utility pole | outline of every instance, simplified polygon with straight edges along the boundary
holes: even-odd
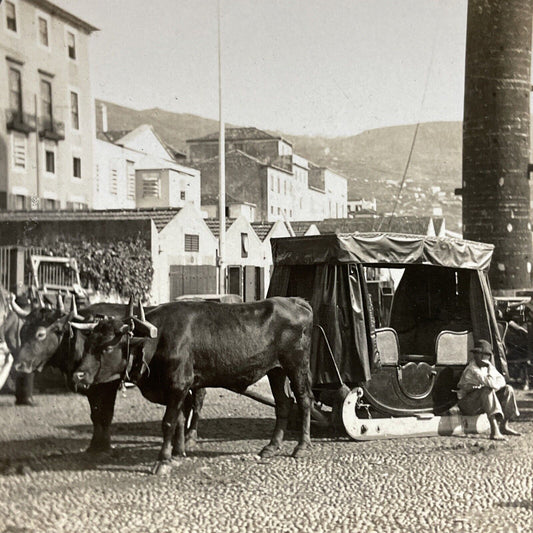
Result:
[[[531,51],[533,0],[469,0],[468,6],[463,133],[463,180],[461,192],[463,199],[463,238],[495,244],[495,250],[489,275],[494,291],[502,295],[531,287],[532,245],[531,241],[529,168],[530,131]]]
[[[226,208],[225,195],[225,126],[223,118],[222,105],[222,72],[221,49],[221,0],[218,0],[218,74],[219,96],[219,249],[218,258],[219,282],[218,293],[222,295],[226,293],[225,282],[225,259],[226,261],[225,252],[225,214]]]

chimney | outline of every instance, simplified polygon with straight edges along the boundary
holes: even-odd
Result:
[[[103,103],[100,104],[101,112],[101,116],[102,124],[101,131],[103,132],[107,132],[108,128],[107,111],[107,106]]]

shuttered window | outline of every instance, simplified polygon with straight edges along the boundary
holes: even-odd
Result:
[[[71,108],[71,127],[76,130],[79,130],[79,103],[78,94],[73,91],[70,92]]]
[[[27,150],[26,137],[24,134],[17,133],[13,133],[12,138],[12,145],[13,151],[12,153],[13,165],[15,169],[26,169],[26,154]]]
[[[41,17],[38,17],[39,33],[39,40],[40,44],[46,47],[50,46],[49,45],[48,22],[45,18]]]
[[[117,169],[111,169],[109,185],[109,192],[113,195],[117,195],[118,193],[118,173]]]
[[[76,59],[76,42],[75,34],[71,32],[67,32],[67,41],[68,57],[74,60]]]
[[[160,180],[159,173],[145,173],[143,176],[143,198],[160,198]]]
[[[5,5],[6,13],[6,21],[7,29],[14,32],[18,32],[17,31],[16,8],[14,3],[7,0]]]
[[[136,181],[135,176],[134,161],[126,161],[127,177],[127,198],[131,200],[135,200],[136,194]]]
[[[186,234],[184,235],[185,239],[185,251],[188,252],[198,252],[199,250],[199,235],[190,234]]]

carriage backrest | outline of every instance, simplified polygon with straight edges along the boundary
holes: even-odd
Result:
[[[474,345],[474,337],[472,331],[455,331],[443,330],[437,337],[435,347],[437,365],[466,365],[471,358],[470,351]]]
[[[380,356],[381,365],[397,365],[399,361],[399,343],[396,331],[393,328],[387,327],[376,329],[376,343]]]

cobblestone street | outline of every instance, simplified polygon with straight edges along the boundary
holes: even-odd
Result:
[[[37,395],[37,407],[14,407],[12,396],[0,395],[2,422],[0,432],[1,472],[0,479],[0,532],[5,533],[54,532],[176,532],[413,531],[530,531],[533,520],[533,392],[519,392],[522,420],[514,425],[523,435],[503,443],[492,443],[486,435],[378,441],[362,443],[315,433],[312,454],[301,461],[290,458],[295,436],[291,434],[280,456],[264,462],[255,455],[268,440],[273,424],[273,411],[268,407],[220,389],[209,390],[199,432],[200,442],[188,457],[176,464],[169,475],[159,477],[149,474],[161,444],[160,425],[163,409],[144,400],[135,388],[118,397],[113,430],[115,450],[111,455],[95,460],[84,454],[91,432],[87,402],[83,397],[69,394]]]

